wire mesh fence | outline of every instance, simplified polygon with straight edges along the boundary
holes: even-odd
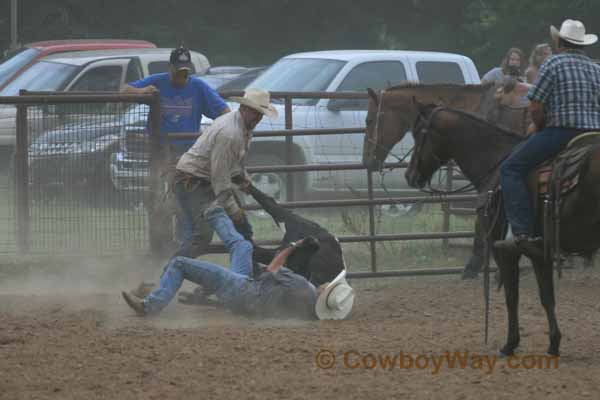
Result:
[[[0,234],[0,252],[47,253],[89,253],[147,251],[149,247],[148,213],[147,208],[150,199],[146,191],[139,189],[148,178],[148,169],[125,168],[118,156],[127,145],[128,121],[141,121],[135,128],[147,137],[150,130],[149,119],[150,107],[141,103],[151,101],[149,96],[136,97],[113,95],[57,95],[26,95],[16,100],[15,153],[1,175],[0,192],[4,206],[0,211],[4,227]],[[119,174],[126,176],[130,190],[122,190],[118,186]],[[149,151],[136,154],[144,163],[149,164]],[[3,102],[11,101],[4,97]]]

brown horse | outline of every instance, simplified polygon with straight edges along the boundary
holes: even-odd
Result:
[[[370,97],[366,122],[366,132],[363,148],[363,163],[369,170],[380,170],[392,147],[401,141],[410,129],[418,114],[414,99],[423,104],[435,104],[475,113],[482,116],[488,120],[514,132],[524,134],[528,124],[527,111],[525,106],[516,104],[512,94],[513,82],[506,82],[512,91],[504,92],[503,85],[468,85],[438,84],[430,85],[407,83],[381,91],[378,96],[372,89],[367,89]]]
[[[416,145],[406,175],[407,182],[414,187],[423,188],[438,169],[452,159],[457,163],[479,193],[485,193],[497,186],[500,164],[523,138],[491,124],[484,120],[460,111],[431,105],[418,107],[420,114],[412,132]],[[588,253],[600,249],[600,151],[600,146],[590,146],[580,168],[578,185],[563,197],[560,212],[560,244],[563,251],[569,253]],[[518,315],[519,281],[519,255],[501,252],[493,249],[492,254],[500,270],[501,282],[504,286],[508,317],[508,339],[500,352],[505,355],[513,354],[520,341]],[[532,261],[539,288],[541,302],[548,317],[550,342],[548,353],[558,356],[561,337],[556,318],[552,263],[535,257]],[[497,211],[485,216],[480,215],[481,224],[490,242],[503,238],[507,226],[502,207],[498,206]],[[537,225],[544,231],[544,218],[538,210]]]
[[[363,164],[370,170],[381,170],[384,162],[393,146],[400,142],[410,129],[418,114],[415,98],[419,103],[443,105],[457,109],[473,112],[516,133],[525,134],[529,119],[526,108],[515,104],[518,100],[513,94],[523,95],[514,87],[519,87],[516,83],[508,81],[506,91],[504,85],[455,85],[447,84],[425,85],[409,83],[383,90],[378,96],[372,89],[368,90],[370,98],[366,123],[366,131],[363,148]],[[473,252],[464,269],[463,278],[475,278],[481,269],[483,258],[483,244],[480,238],[479,225],[476,224]]]

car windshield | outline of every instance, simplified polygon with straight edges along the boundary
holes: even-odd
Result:
[[[32,61],[41,53],[39,50],[31,48],[21,48],[17,53],[13,55],[5,61],[0,64],[0,87],[6,82],[18,71],[23,67],[28,64]]]
[[[249,86],[259,88],[270,91],[295,91],[302,92],[325,91],[329,86],[334,78],[345,64],[345,61],[322,59],[292,58],[286,58],[279,61],[252,82]],[[319,99],[294,99],[294,104],[309,105],[314,105]]]
[[[27,70],[3,89],[0,93],[1,96],[17,96],[22,89],[33,91],[52,91],[61,90],[69,77],[76,71],[77,67],[72,65],[50,62],[42,62],[37,63]]]

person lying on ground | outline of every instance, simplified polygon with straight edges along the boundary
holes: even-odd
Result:
[[[181,256],[175,257],[168,264],[161,278],[159,287],[143,299],[131,293],[122,292],[123,297],[128,305],[140,315],[156,314],[170,303],[185,279],[201,285],[206,293],[214,293],[221,304],[235,313],[258,317],[313,319],[317,318],[340,319],[345,318],[350,312],[354,298],[354,291],[345,280],[345,270],[329,284],[321,285],[318,290],[305,278],[284,267],[289,255],[314,239],[307,238],[292,244],[279,252],[268,266],[261,266],[261,273],[254,279],[250,277],[252,270],[252,244],[240,235],[222,207],[211,207],[203,215],[224,243],[230,255],[231,265],[230,269],[205,261],[197,260]],[[318,292],[324,297],[317,299]]]

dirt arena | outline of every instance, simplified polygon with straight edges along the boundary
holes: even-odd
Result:
[[[44,277],[35,282],[35,275],[25,274],[14,280],[0,274],[0,399],[177,399],[190,398],[223,399],[361,399],[369,398],[430,399],[548,399],[597,398],[600,381],[600,295],[600,273],[597,267],[593,270],[579,269],[567,272],[558,285],[558,313],[563,335],[562,356],[556,365],[539,362],[547,346],[546,320],[538,299],[532,272],[522,275],[521,315],[522,331],[521,358],[509,365],[507,359],[500,359],[491,367],[478,356],[493,356],[502,343],[506,327],[502,292],[493,291],[489,345],[483,344],[483,307],[481,282],[461,282],[457,277],[352,281],[358,291],[352,319],[339,322],[308,322],[257,321],[233,316],[226,311],[172,303],[161,315],[151,318],[136,317],[120,299],[119,290],[134,278],[126,277],[116,285],[65,285],[62,279]],[[469,352],[466,366],[442,364],[436,371],[432,359],[457,352]],[[410,369],[408,356],[415,361]]]

